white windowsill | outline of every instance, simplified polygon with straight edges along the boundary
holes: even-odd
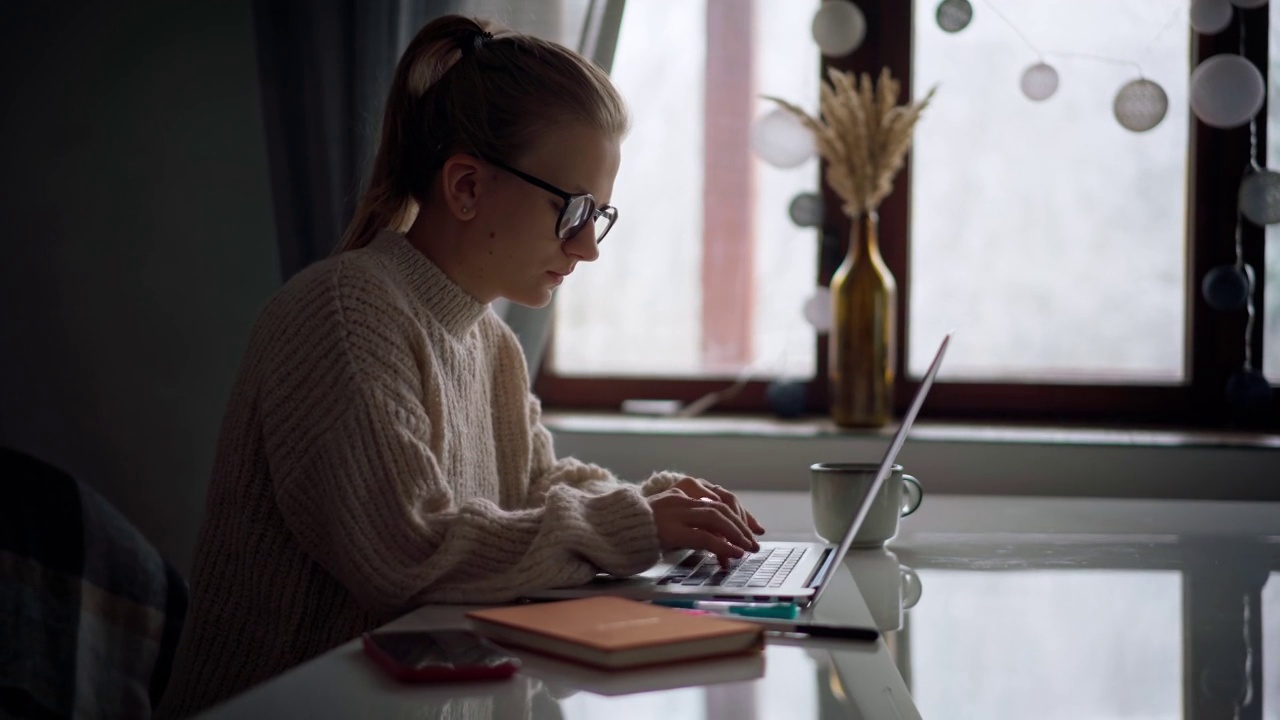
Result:
[[[1194,431],[980,425],[923,421],[916,424],[898,460],[932,492],[955,493],[1280,500],[1280,435],[1219,431]],[[872,430],[842,430],[823,418],[783,420],[762,416],[649,417],[604,413],[548,411],[543,420],[555,436],[558,452],[609,467],[622,477],[639,480],[656,470],[671,469],[714,479],[733,488],[757,490],[807,490],[808,465],[816,461],[878,461],[896,426]]]
[[[937,422],[922,420],[913,425],[910,438],[914,441],[1056,444],[1161,447],[1221,447],[1280,449],[1280,435],[1212,430],[1141,430],[1114,428],[1079,428],[1030,425],[1008,425]],[[878,429],[842,429],[826,418],[814,417],[786,420],[760,415],[713,415],[685,418],[627,415],[618,413],[547,411],[543,420],[550,429],[562,432],[645,435],[745,436],[769,438],[833,438],[857,436],[891,438],[897,428],[897,423]]]

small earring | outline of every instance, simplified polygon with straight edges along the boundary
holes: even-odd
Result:
[[[461,208],[462,213],[467,214],[465,213],[469,213],[469,208],[464,206],[464,207]]]

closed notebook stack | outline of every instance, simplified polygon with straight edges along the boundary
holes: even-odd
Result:
[[[472,611],[467,614],[476,631],[500,643],[532,650],[602,668],[618,669],[653,665],[760,650],[763,645],[763,626],[707,615],[697,615],[618,597],[598,596],[588,598]]]

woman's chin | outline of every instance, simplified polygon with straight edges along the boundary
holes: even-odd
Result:
[[[520,305],[532,308],[541,308],[547,306],[550,302],[553,296],[553,290],[548,288],[528,291],[518,294],[513,294],[506,297],[509,301]]]

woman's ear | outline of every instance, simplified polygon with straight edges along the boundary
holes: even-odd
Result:
[[[445,161],[441,173],[443,196],[446,206],[452,215],[461,220],[469,220],[477,215],[477,202],[482,190],[481,168],[480,161],[471,155],[459,153],[452,156]]]

